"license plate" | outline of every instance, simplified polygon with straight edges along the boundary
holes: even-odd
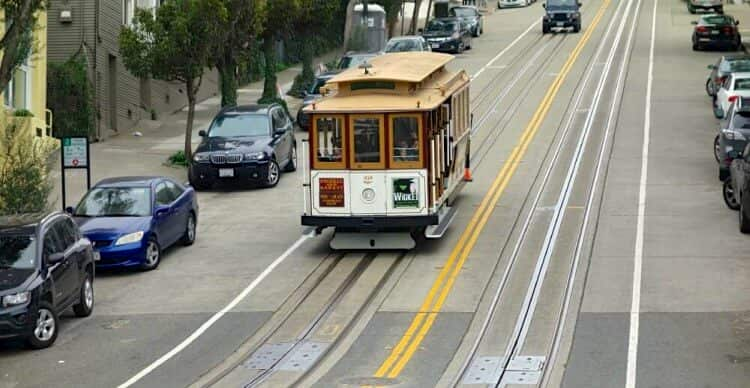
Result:
[[[219,169],[219,177],[234,177],[234,169]]]
[[[435,44],[437,43],[433,44],[432,43],[432,48],[435,49],[440,48],[440,44]]]
[[[714,31],[711,31],[711,35],[719,35],[720,31],[716,30],[712,30]]]
[[[101,260],[101,256],[100,252],[96,251],[93,252],[94,261],[99,261]]]
[[[556,26],[560,27],[564,26],[564,22],[556,22]]]

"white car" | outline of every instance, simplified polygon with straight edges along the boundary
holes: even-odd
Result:
[[[537,1],[535,0],[499,0],[497,4],[498,9],[509,8],[520,7],[524,7],[530,5],[531,3]]]
[[[723,118],[728,110],[732,102],[740,96],[743,97],[750,97],[750,72],[739,72],[731,74],[727,77],[717,92],[714,101],[714,113],[717,118]]]

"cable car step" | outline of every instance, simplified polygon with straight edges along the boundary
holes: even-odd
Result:
[[[329,245],[332,250],[411,250],[417,245],[410,233],[406,232],[340,232],[336,231]]]
[[[429,239],[438,239],[442,238],[445,233],[450,225],[454,220],[458,210],[454,207],[445,206],[440,210],[438,215],[439,223],[435,225],[428,226],[425,230],[425,237]]]

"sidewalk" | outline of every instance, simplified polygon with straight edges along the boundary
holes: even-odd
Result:
[[[180,111],[165,117],[158,121],[143,121],[132,130],[91,145],[91,179],[92,185],[103,178],[116,176],[155,175],[169,176],[181,182],[187,181],[187,169],[165,165],[167,158],[184,147],[184,135],[187,118],[187,107]],[[200,141],[198,131],[207,129],[214,116],[220,109],[221,96],[214,96],[196,105],[196,109],[192,139],[194,149]],[[86,193],[85,180],[85,172],[81,170],[67,170],[66,175],[67,206],[74,205]],[[240,87],[238,91],[238,104],[254,104],[262,96],[263,80]],[[62,209],[61,179],[59,155],[50,175],[53,190],[50,200],[54,210]],[[277,73],[278,82],[285,93],[291,88],[294,79],[301,71],[301,64]],[[290,113],[294,116],[301,103],[300,99],[284,96],[287,101]],[[333,52],[316,59],[313,64],[317,67],[319,63],[325,63],[338,56],[340,52]],[[136,131],[142,136],[135,136]]]

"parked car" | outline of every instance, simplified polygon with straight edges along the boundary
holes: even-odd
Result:
[[[740,153],[735,154],[731,164],[729,177],[724,181],[722,193],[725,202],[728,207],[733,210],[738,210],[738,220],[740,232],[746,234],[750,233],[750,164],[743,155],[750,154],[750,143]]]
[[[430,20],[422,33],[423,36],[427,41],[433,51],[460,53],[467,49],[471,48],[472,42],[471,32],[466,24],[462,23],[460,19],[454,17],[450,18],[438,18]]]
[[[87,317],[93,312],[94,303],[95,254],[90,241],[83,237],[70,215],[57,212],[49,215],[28,215],[9,217],[0,217],[0,339],[23,338],[31,348],[40,349],[52,346],[58,336],[59,324],[59,315],[71,307],[77,317]]]
[[[384,49],[385,53],[404,52],[418,52],[431,51],[430,45],[427,42],[422,36],[403,36],[392,38],[388,41]]]
[[[297,113],[297,123],[302,130],[309,130],[311,124],[310,119],[310,115],[303,112],[304,108],[310,105],[322,97],[320,89],[333,77],[341,72],[339,69],[334,71],[329,71],[318,75],[308,91],[305,92],[303,99],[302,104]]]
[[[348,52],[338,61],[337,69],[342,70],[351,68],[355,68],[362,64],[379,55],[382,53],[374,53],[352,52]]]
[[[730,105],[739,97],[750,97],[750,72],[737,72],[729,75],[716,93],[714,100],[714,113],[717,118],[723,118],[728,110]]]
[[[720,14],[723,13],[723,4],[722,0],[687,0],[687,8],[690,14],[695,14],[699,10],[707,11],[708,10],[712,10],[715,12]]]
[[[712,97],[715,96],[722,83],[725,81],[729,74],[737,72],[750,72],[750,56],[746,55],[725,55],[720,57],[716,64],[708,65],[708,69],[711,71],[706,81],[706,91],[708,95]]]
[[[498,9],[511,8],[520,7],[524,7],[530,5],[531,3],[537,1],[535,0],[498,0],[497,7]]]
[[[450,8],[448,15],[458,17],[463,23],[467,24],[470,31],[473,37],[478,37],[483,34],[484,18],[477,8],[473,6],[457,6]]]
[[[196,150],[189,168],[189,183],[198,190],[209,188],[219,182],[250,183],[272,188],[279,182],[282,169],[289,172],[297,169],[297,154],[293,123],[285,109],[276,103],[269,105],[247,105],[227,108],[219,112],[210,125],[208,131],[200,130],[199,135],[203,138]]]
[[[565,29],[570,27],[574,33],[578,33],[581,29],[581,15],[580,8],[582,4],[576,0],[548,0],[542,5],[545,9],[545,14],[542,21],[542,30],[543,34],[550,33],[553,28]]]
[[[750,137],[750,99],[739,97],[730,106],[725,117],[721,122],[719,132],[716,136],[714,142],[714,155],[719,165],[719,179],[723,181],[728,177],[733,155],[743,150],[747,144]]]
[[[710,47],[715,47],[729,49],[740,50],[743,48],[740,34],[737,26],[740,22],[729,15],[708,14],[710,15],[704,15],[697,21],[691,22],[694,26],[692,37],[692,49],[697,51]]]
[[[140,268],[144,270],[153,270],[159,266],[163,251],[178,242],[186,246],[195,243],[199,208],[194,189],[164,177],[134,177],[110,178],[100,181],[88,192],[74,209],[67,209],[72,213],[82,232],[93,244],[100,257],[96,268]]]

